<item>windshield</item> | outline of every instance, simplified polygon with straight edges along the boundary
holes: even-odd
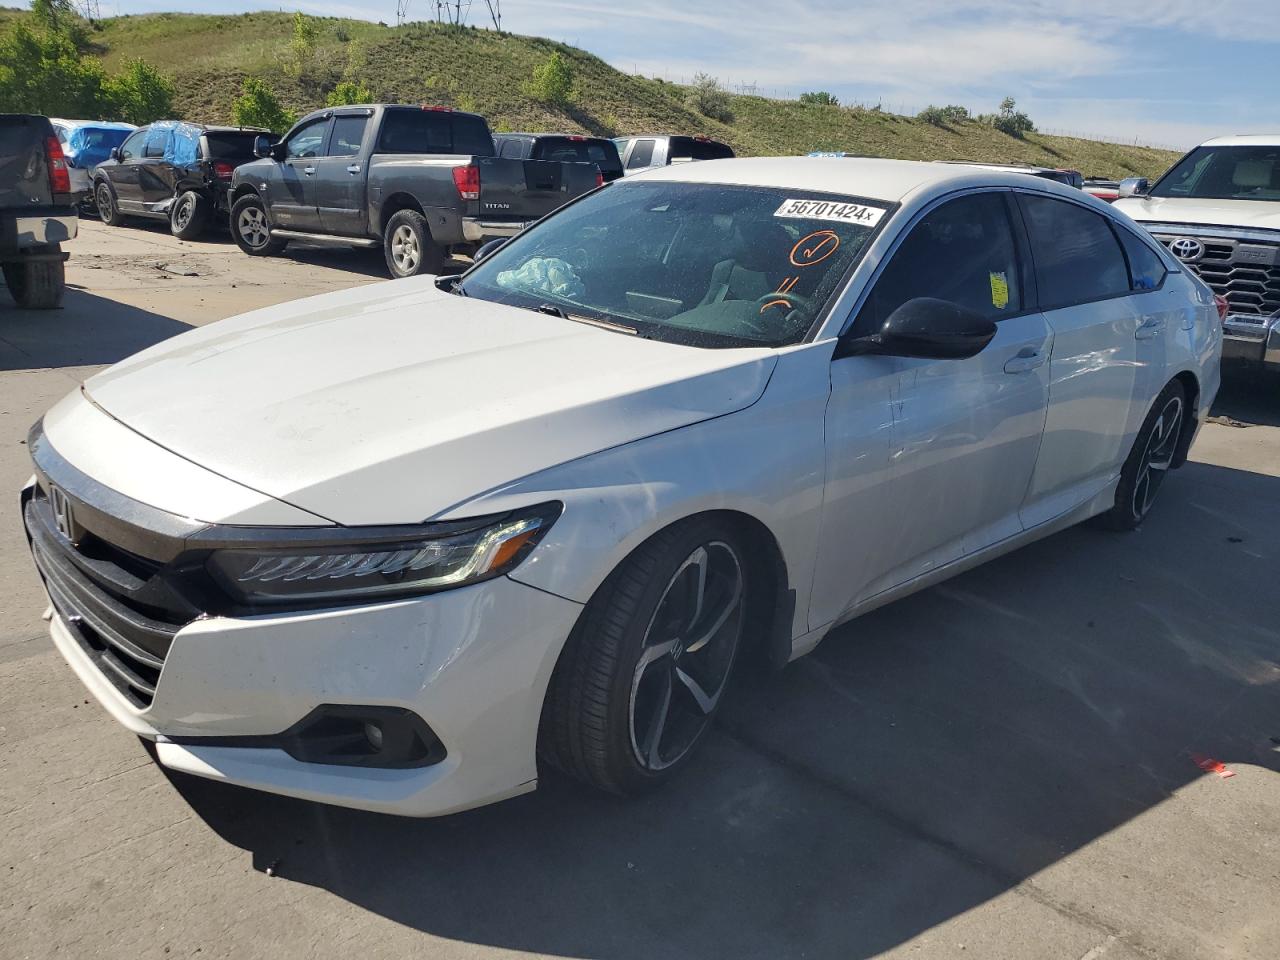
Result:
[[[885,202],[788,189],[644,181],[615,184],[586,197],[516,237],[467,273],[456,291],[487,300],[619,324],[643,336],[710,347],[781,345],[798,342],[821,316],[889,207]]]
[[[1151,188],[1150,195],[1154,197],[1174,197],[1208,199],[1280,200],[1280,145],[1201,146],[1186,156]]]

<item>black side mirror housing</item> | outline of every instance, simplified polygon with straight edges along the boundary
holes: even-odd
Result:
[[[263,159],[270,157],[272,154],[272,144],[266,135],[260,135],[255,138],[253,148],[254,155],[258,158]]]
[[[112,147],[109,154],[109,158],[113,161],[119,162],[121,157],[120,148],[119,146],[115,147]]]
[[[868,354],[933,359],[963,359],[975,356],[987,346],[996,333],[995,322],[973,311],[948,301],[931,298],[916,298],[905,302],[890,314],[878,332],[869,336],[842,341],[836,352],[836,358]]]
[[[507,238],[500,237],[485,242],[478,247],[473,257],[473,263],[478,263],[490,256],[507,242]]]
[[[1148,195],[1150,184],[1148,178],[1142,177],[1125,178],[1119,182],[1117,191],[1119,198],[1144,197]]]

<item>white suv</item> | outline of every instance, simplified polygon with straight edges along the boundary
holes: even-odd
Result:
[[[1247,360],[1280,372],[1280,135],[1227,137],[1211,140],[1189,152],[1149,189],[1146,179],[1123,180],[1115,207],[1139,222],[1229,304],[1224,327],[1224,359]]]

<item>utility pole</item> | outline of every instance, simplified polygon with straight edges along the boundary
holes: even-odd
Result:
[[[408,14],[409,0],[397,0],[396,19],[396,26],[402,26],[407,20]]]
[[[495,29],[500,32],[501,30],[501,0],[486,0],[486,4]]]

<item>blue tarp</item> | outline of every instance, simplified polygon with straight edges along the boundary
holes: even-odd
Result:
[[[120,145],[135,128],[129,124],[103,122],[83,124],[72,129],[64,146],[64,152],[73,165],[79,168],[88,169],[108,159],[112,149]]]

